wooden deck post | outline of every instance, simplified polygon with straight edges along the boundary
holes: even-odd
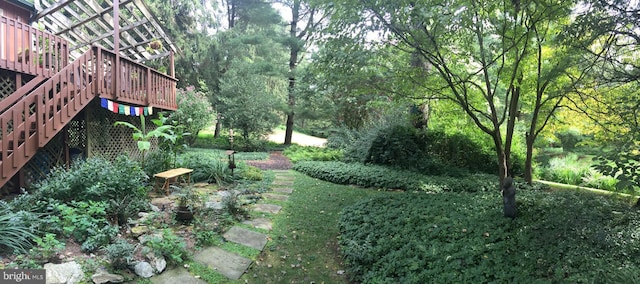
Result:
[[[114,86],[114,98],[118,100],[121,90],[121,86],[120,88],[122,72],[120,68],[120,63],[119,44],[120,38],[119,15],[119,0],[113,0],[113,14],[114,36],[114,45],[115,61],[115,65],[112,69],[112,77],[115,83]]]

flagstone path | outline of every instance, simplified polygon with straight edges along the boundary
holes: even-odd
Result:
[[[203,264],[225,276],[231,280],[239,279],[245,272],[251,264],[252,260],[217,247],[209,247],[200,251],[193,257],[194,261]],[[252,210],[259,212],[266,213],[265,216],[272,214],[278,214],[282,208],[280,205],[272,204],[268,202],[277,201],[282,202],[288,200],[288,195],[293,192],[294,175],[288,170],[274,170],[275,174],[275,178],[270,188],[271,192],[263,193],[263,199],[258,203],[253,205]],[[266,234],[239,226],[234,226],[222,235],[226,241],[231,242],[256,249],[262,251],[266,245],[268,240],[268,234]],[[183,284],[194,283],[205,283],[202,280],[195,277],[182,268],[178,268],[170,271],[165,272],[150,279],[152,283],[156,284],[169,283],[179,283]],[[264,218],[257,218],[244,221],[243,224],[248,224],[254,228],[266,230],[270,231],[272,227],[272,221],[266,217]],[[209,202],[220,202],[217,200],[212,200]]]

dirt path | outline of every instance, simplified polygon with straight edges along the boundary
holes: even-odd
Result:
[[[299,145],[304,146],[309,146],[324,147],[327,141],[326,139],[312,136],[296,132],[294,132],[292,136],[292,142]],[[284,141],[285,131],[280,129],[276,129],[275,131],[268,136],[268,140],[271,141],[282,144]]]
[[[280,152],[271,152],[269,159],[265,160],[249,160],[245,162],[248,164],[254,166],[263,170],[286,170],[290,169],[292,165],[288,158]]]

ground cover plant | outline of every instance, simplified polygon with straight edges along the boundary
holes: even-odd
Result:
[[[351,184],[366,187],[390,189],[398,189],[412,191],[423,191],[435,193],[438,192],[451,191],[460,192],[464,191],[468,192],[489,191],[498,188],[497,177],[493,175],[483,174],[472,174],[466,175],[466,178],[460,177],[451,177],[419,174],[418,172],[396,169],[392,169],[388,167],[372,165],[365,165],[358,163],[328,162],[318,162],[307,161],[294,164],[293,169],[313,177],[339,184]]]
[[[437,194],[405,193],[373,198],[347,208],[342,212],[340,220],[340,244],[352,281],[359,283],[424,283],[425,279],[438,283],[516,283],[526,279],[533,282],[570,283],[618,283],[640,278],[640,273],[635,269],[640,263],[640,236],[638,229],[640,222],[640,212],[617,200],[583,192],[553,191],[520,191],[518,195],[519,217],[514,220],[502,217],[499,199],[497,193],[443,193]]]

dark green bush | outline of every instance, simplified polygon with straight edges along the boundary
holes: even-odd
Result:
[[[430,130],[424,133],[424,141],[428,155],[432,156],[445,163],[454,167],[464,168],[474,172],[479,172],[497,174],[497,159],[496,153],[493,148],[484,147],[480,144],[475,142],[465,135],[459,134],[448,135],[443,132]]]
[[[90,158],[83,162],[74,164],[69,171],[62,168],[54,169],[49,175],[47,179],[35,185],[35,200],[45,201],[50,199],[69,204],[72,201],[103,201],[107,203],[106,213],[119,223],[125,223],[127,219],[137,212],[148,208],[148,197],[147,176],[137,163],[125,156],[119,156],[114,163],[100,157]]]
[[[560,141],[562,145],[563,150],[566,151],[573,151],[578,143],[585,139],[584,138],[582,134],[579,130],[572,128],[564,130],[554,133],[554,134]]]
[[[173,161],[174,163],[174,157],[171,152],[167,151],[157,150],[159,151],[154,151],[147,154],[145,161],[145,166],[144,170],[147,175],[151,177],[155,174],[174,168]]]
[[[429,176],[410,171],[391,169],[387,167],[371,165],[364,165],[357,163],[329,162],[318,162],[305,161],[294,164],[293,169],[306,174],[312,177],[339,184],[351,184],[366,187],[392,189],[399,189],[413,191],[441,192],[445,191],[466,192],[489,191],[498,189],[498,180],[497,176],[482,174],[475,174],[462,177],[453,177]]]
[[[341,251],[347,266],[347,273],[354,283],[519,283],[525,279],[533,283],[621,283],[630,279],[640,279],[640,272],[636,269],[627,269],[640,266],[640,234],[636,233],[640,222],[640,212],[612,199],[580,192],[554,192],[521,190],[518,194],[518,219],[502,218],[502,205],[498,192],[425,194],[421,193],[393,193],[367,200],[347,208],[341,213],[339,222]],[[626,279],[621,282],[614,279]]]
[[[373,126],[359,131],[345,129],[335,132],[329,139],[327,144],[331,147],[344,150],[344,161],[366,163],[391,166],[436,175],[445,175],[458,176],[467,171],[492,174],[497,174],[497,161],[496,154],[492,146],[484,145],[462,134],[447,134],[441,131],[433,130],[419,130],[409,125],[398,123],[390,123]],[[522,172],[523,165],[519,155],[512,154],[514,173]]]

